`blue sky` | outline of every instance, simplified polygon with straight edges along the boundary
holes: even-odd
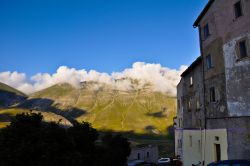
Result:
[[[40,72],[44,72],[53,73],[59,66],[64,65],[75,68],[88,70],[93,69],[102,72],[122,71],[123,69],[128,68],[135,62],[140,61],[150,63],[159,63],[163,66],[178,69],[180,65],[189,65],[199,54],[199,47],[198,34],[197,30],[192,27],[194,21],[204,6],[207,0],[98,0],[21,0],[0,0],[0,72],[7,71],[14,71],[23,72],[30,76]]]

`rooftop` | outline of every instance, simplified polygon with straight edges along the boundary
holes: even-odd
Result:
[[[209,1],[204,8],[194,23],[193,26],[196,27],[200,24],[199,23],[204,16],[210,8],[214,1],[215,3],[215,0],[209,0]]]
[[[202,57],[200,56],[185,70],[181,75],[181,77],[184,77],[193,70],[196,66],[202,62]]]

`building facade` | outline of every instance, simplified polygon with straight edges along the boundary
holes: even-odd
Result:
[[[178,127],[179,123],[176,119],[176,139],[182,139],[182,145],[175,153],[181,157],[185,165],[200,163],[204,165],[214,161],[232,159],[250,159],[250,0],[210,0],[193,25],[199,29],[201,56],[200,68],[196,64],[196,67],[192,67],[193,64],[185,71],[177,88],[177,92],[178,104],[177,119],[182,119],[183,127]],[[196,104],[194,93],[187,93],[193,89],[201,95],[200,108],[200,112],[198,115],[194,113]],[[201,82],[197,78],[193,77],[193,87],[185,86],[190,82],[190,78],[197,70],[200,70],[200,74],[202,78]],[[196,130],[198,126],[194,123],[198,118],[201,123],[200,130]],[[189,153],[196,153],[193,158]],[[202,84],[199,88],[194,84]],[[190,104],[186,103],[191,103],[191,114],[190,111]],[[197,156],[200,151],[201,156]],[[182,134],[178,134],[182,130]],[[191,102],[188,101],[191,97]],[[179,155],[180,151],[183,154]],[[199,151],[196,151],[197,147]]]
[[[181,76],[182,78],[180,82],[177,86],[177,117],[175,120],[175,134],[176,152],[176,156],[180,157],[185,165],[200,164],[203,160],[202,151],[205,149],[203,148],[205,139],[204,140],[204,135],[205,121],[203,92],[204,92],[203,82],[202,63],[202,57],[200,56],[195,60]]]
[[[131,148],[131,152],[129,157],[128,158],[128,162],[130,162],[138,160],[144,161],[150,163],[157,163],[159,157],[159,153],[158,146],[154,145],[139,145],[135,146],[132,146]]]

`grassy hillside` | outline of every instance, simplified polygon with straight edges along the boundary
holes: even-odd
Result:
[[[166,135],[168,127],[172,125],[172,120],[175,115],[176,106],[175,102],[175,98],[170,97],[166,94],[150,91],[150,84],[142,88],[134,88],[134,90],[128,91],[120,91],[114,90],[110,87],[104,85],[100,88],[96,88],[97,84],[92,82],[86,84],[79,89],[67,84],[58,84],[30,96],[30,100],[39,99],[48,99],[53,101],[52,107],[64,111],[69,111],[76,107],[78,110],[84,112],[73,117],[79,121],[88,121],[96,128],[103,131],[110,130],[121,132],[133,132],[139,134]],[[40,108],[41,104],[39,104]]]
[[[25,94],[21,92],[16,89],[9,86],[5,84],[0,82],[0,89],[1,91],[5,91],[8,92],[13,93],[20,96],[27,96]]]
[[[10,109],[0,109],[0,128],[2,128],[10,124],[11,118],[18,114],[23,113],[30,112],[29,110],[25,109],[12,108]],[[35,113],[41,113],[43,115],[44,119],[44,121],[49,122],[59,122],[60,120],[60,124],[64,125],[65,126],[70,126],[71,124],[68,120],[63,117],[59,115],[53,114],[55,113],[48,112],[32,111]]]

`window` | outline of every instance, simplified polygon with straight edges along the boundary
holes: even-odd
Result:
[[[149,158],[150,157],[150,153],[148,151],[147,153],[147,158]]]
[[[196,110],[199,111],[200,109],[200,103],[199,99],[197,99],[196,104]]]
[[[238,44],[239,55],[239,59],[244,58],[248,56],[247,53],[247,51],[246,40],[242,40],[244,41],[240,41]]]
[[[193,86],[193,76],[191,76],[190,79],[190,86]]]
[[[180,138],[178,141],[178,148],[181,148],[182,146],[182,140]]]
[[[241,1],[237,2],[234,6],[235,14],[236,19],[237,18],[241,16],[242,16],[242,8]]]
[[[221,160],[221,148],[220,144],[215,144],[215,161],[217,161],[217,162]]]
[[[215,89],[216,88],[212,87],[210,89],[210,102],[215,102],[216,100],[215,93]]]
[[[200,118],[198,121],[198,126],[201,127],[202,127],[202,120]]]
[[[218,136],[215,136],[215,141],[219,141],[220,140]]]
[[[140,160],[141,159],[140,154],[139,152],[137,155],[137,159]]]
[[[191,99],[189,99],[188,102],[188,111],[191,111]]]
[[[180,109],[180,100],[177,101],[177,107],[179,111]]]
[[[202,151],[201,146],[202,148],[201,144],[201,140],[198,140],[198,149],[200,153]]]
[[[204,35],[204,37],[205,39],[209,37],[210,33],[209,30],[209,26],[210,25],[206,24],[203,29]]]
[[[207,69],[209,69],[213,68],[212,58],[211,55],[207,55],[206,58],[206,63]]]
[[[192,136],[189,136],[189,146],[192,147]]]

